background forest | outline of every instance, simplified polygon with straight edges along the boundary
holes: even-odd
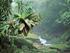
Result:
[[[51,0],[53,1],[49,0],[0,0],[0,53],[70,53],[70,0]],[[39,37],[41,37],[46,40],[47,40],[47,44],[51,44],[50,46],[46,46],[42,44],[41,43],[39,39]]]

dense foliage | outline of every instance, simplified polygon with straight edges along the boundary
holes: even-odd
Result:
[[[22,40],[24,41],[22,41],[18,38],[24,39],[23,35],[24,36],[27,36],[28,32],[30,31],[32,27],[38,23],[39,19],[40,19],[39,14],[38,14],[35,12],[34,11],[32,8],[31,4],[30,6],[31,3],[30,2],[26,2],[26,4],[24,1],[20,0],[1,0],[0,3],[1,7],[0,5],[0,49],[1,51],[0,52],[3,53],[6,51],[6,53],[12,53],[15,51],[12,49],[17,48],[19,47],[20,49],[20,47],[23,43],[22,42],[25,42],[25,45],[29,44],[28,45],[30,46],[28,47],[33,47],[31,44],[26,41]],[[14,40],[17,40],[17,38],[21,41],[20,43]],[[6,50],[10,49],[12,51],[7,51],[3,49],[8,49]],[[26,47],[27,47],[27,46],[24,46]],[[14,52],[16,53],[16,51]],[[19,44],[21,45],[18,45]],[[5,51],[2,51],[3,50]]]
[[[43,5],[47,5],[47,8],[46,6],[44,7],[48,9],[48,11],[45,8],[44,10],[42,5],[42,9],[40,8],[39,8],[41,12],[40,11],[41,16],[41,17],[40,17],[39,13],[33,8],[33,2],[29,0],[30,1],[25,0],[27,1],[21,0],[0,0],[0,50],[1,50],[0,52],[3,53],[49,53],[49,52],[51,53],[64,52],[64,50],[66,50],[70,48],[70,34],[69,36],[70,32],[70,0],[60,0],[62,1],[58,0],[59,1],[55,0],[51,1],[52,0],[47,1],[46,0],[43,1],[46,1],[46,2],[47,3]],[[41,33],[40,35],[42,35],[44,38],[48,40],[51,39],[49,40],[53,43],[51,44],[55,44],[53,46],[48,48],[49,47],[46,47],[42,46],[44,47],[43,49],[41,44],[40,46],[40,43],[35,46],[39,45],[41,48],[39,49],[34,46],[33,45],[34,42],[32,38],[31,40],[33,41],[32,43],[28,42],[29,40],[24,37],[27,36],[30,31],[31,33],[31,29],[35,26],[38,25],[39,21],[41,24],[40,20],[42,20],[41,18],[42,17],[44,18],[43,20],[42,22],[46,22],[46,24],[42,23],[45,25],[40,25],[41,27],[45,27],[43,26],[47,27],[43,30],[41,31],[46,31],[47,29],[47,35],[45,32],[45,37],[43,32],[43,35]],[[61,7],[57,5],[61,5],[63,7]],[[45,20],[44,15],[46,18]],[[39,27],[37,30],[40,29]],[[61,31],[59,29],[60,27]],[[37,32],[40,33],[42,32]],[[38,35],[37,38],[38,40]],[[54,49],[52,50],[49,49]],[[47,13],[45,12],[47,11]],[[33,35],[35,35],[34,33]],[[55,1],[55,4],[54,2]],[[45,26],[46,25],[48,26]],[[58,29],[55,29],[56,28]],[[46,51],[47,50],[49,51]]]

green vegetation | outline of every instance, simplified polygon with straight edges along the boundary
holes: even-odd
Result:
[[[70,0],[56,0],[50,1],[52,0],[46,0],[48,1],[44,0],[40,1],[41,0],[36,1],[36,0],[35,1],[31,0],[27,1],[29,0],[23,1],[25,0],[0,0],[0,53],[65,53],[69,52],[70,53],[70,34],[69,36],[70,32]],[[47,46],[41,45],[41,44],[38,37],[39,37],[38,33],[39,35],[40,33],[40,37],[41,36],[47,40],[49,40],[51,42],[52,46]],[[43,32],[45,33],[38,32],[38,29],[41,30],[40,28],[43,28],[42,31]],[[35,29],[37,26],[41,26],[38,28],[37,29],[37,31],[35,31],[36,29]],[[36,7],[35,4],[37,4],[38,1],[39,6]],[[34,33],[32,30],[35,30],[33,31],[37,32],[38,34]],[[38,10],[36,9],[37,7],[38,9]],[[45,6],[42,6],[43,5]]]

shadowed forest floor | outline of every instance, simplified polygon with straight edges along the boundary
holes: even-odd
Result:
[[[52,46],[47,46],[41,45],[37,35],[30,33],[29,34],[27,37],[22,36],[24,37],[17,38],[17,36],[14,42],[15,45],[12,45],[12,47],[4,48],[3,50],[0,46],[0,51],[1,49],[0,53],[70,53],[70,48],[67,48],[69,47],[65,44],[52,44]]]

